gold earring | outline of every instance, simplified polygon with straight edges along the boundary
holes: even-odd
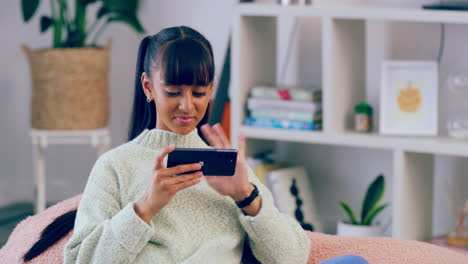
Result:
[[[148,103],[152,101],[152,99],[148,96],[146,101],[148,102]]]

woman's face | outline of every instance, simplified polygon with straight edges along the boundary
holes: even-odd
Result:
[[[151,81],[144,72],[141,78],[143,87],[145,94],[155,101],[157,117],[156,128],[173,132],[182,135],[190,133],[203,118],[207,109],[208,103],[211,97],[213,89],[213,81],[207,86],[186,86],[188,85],[177,86],[167,85],[160,77],[160,71],[154,71]]]

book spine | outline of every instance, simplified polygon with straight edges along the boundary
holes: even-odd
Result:
[[[294,111],[311,112],[315,112],[321,108],[321,104],[317,102],[306,102],[294,101],[276,100],[268,99],[252,98],[248,99],[247,107],[249,110],[264,109],[275,110],[279,110],[284,111],[282,110]]]
[[[275,128],[289,129],[308,130],[317,130],[321,129],[321,123],[307,122],[283,119],[261,118],[245,117],[244,124],[248,126],[260,127]]]
[[[262,118],[283,119],[287,119],[297,121],[307,122],[311,122],[314,121],[314,112],[293,111],[289,110],[285,111],[272,110],[262,109],[255,109],[250,112],[250,116],[254,118]]]
[[[284,98],[281,93],[287,93],[291,100],[300,101],[311,102],[315,102],[320,94],[321,94],[321,90],[314,90],[297,88],[291,89],[287,88],[271,87],[262,86],[252,87],[250,94],[251,98],[275,99],[279,100]]]

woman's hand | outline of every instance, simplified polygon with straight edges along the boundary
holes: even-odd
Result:
[[[151,219],[163,208],[167,205],[177,192],[181,190],[199,183],[203,174],[199,171],[202,167],[198,163],[178,165],[170,168],[166,168],[163,163],[163,160],[166,155],[174,150],[175,146],[167,146],[157,157],[156,163],[153,172],[153,178],[148,188],[142,197],[136,202],[134,207],[135,211],[145,222],[150,223]],[[190,174],[178,175],[190,171],[198,171]]]
[[[248,181],[248,176],[247,163],[245,157],[245,138],[240,132],[239,137],[239,146],[235,171],[234,176],[204,176],[210,186],[221,194],[230,196],[236,201],[240,201],[248,197],[254,188]],[[212,127],[208,124],[206,124],[201,127],[202,132],[212,147],[225,149],[232,148],[231,144],[227,138],[220,124],[217,124]]]

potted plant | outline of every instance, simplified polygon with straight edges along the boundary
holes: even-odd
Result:
[[[97,44],[98,39],[109,24],[115,22],[124,22],[139,33],[143,34],[144,30],[137,16],[138,0],[50,0],[50,14],[42,15],[40,19],[40,31],[43,33],[51,29],[53,30],[53,40],[51,48],[33,50],[25,45],[21,48],[28,55],[32,78],[31,115],[31,124],[33,128],[42,129],[69,130],[83,130],[107,127],[109,108],[108,80],[110,41],[106,47],[102,47]],[[22,15],[24,22],[29,22],[36,12],[41,0],[21,0]],[[87,14],[88,8],[98,3],[93,24],[87,24],[89,17]]]
[[[373,225],[373,222],[377,215],[381,213],[389,204],[381,204],[385,189],[385,181],[384,177],[381,173],[369,186],[367,190],[362,204],[360,221],[357,219],[354,211],[350,205],[344,201],[340,201],[340,207],[348,217],[348,220],[339,222],[337,235],[342,236],[367,237],[372,236],[382,236],[382,229],[380,225]]]

